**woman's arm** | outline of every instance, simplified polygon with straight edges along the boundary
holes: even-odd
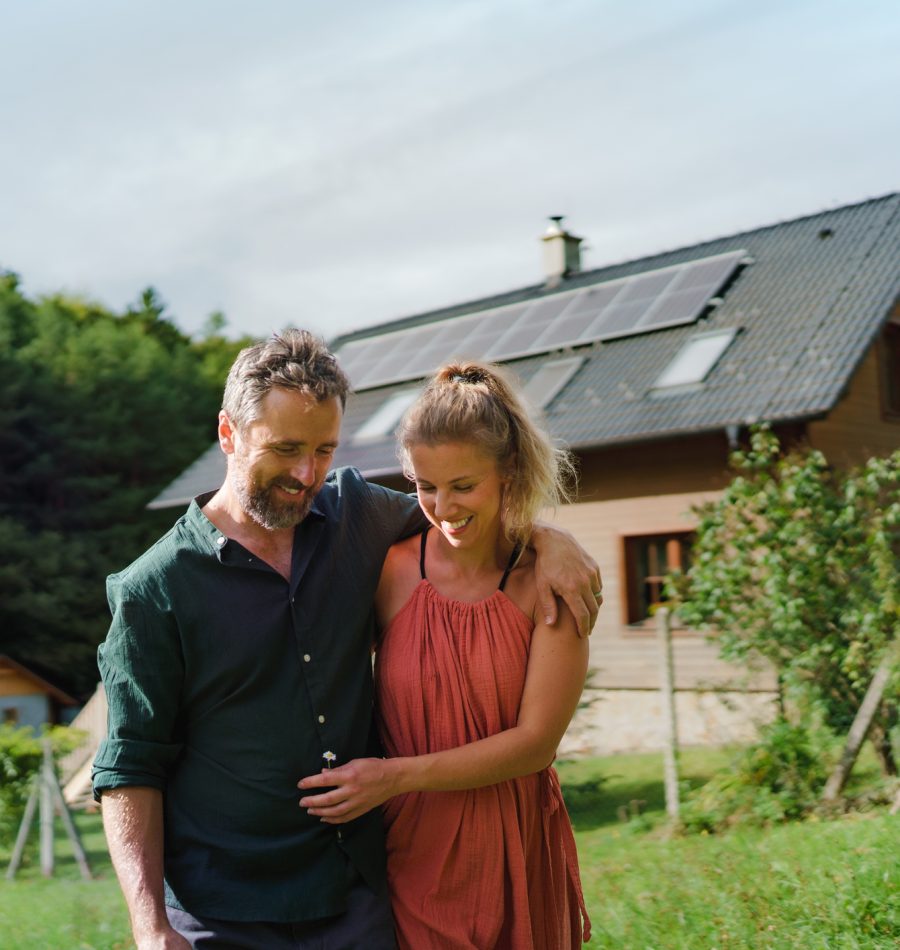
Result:
[[[578,636],[574,619],[568,611],[564,611],[553,630],[542,621],[533,632],[524,689],[516,726],[484,739],[449,750],[417,756],[386,759],[357,759],[344,766],[302,779],[298,785],[304,792],[326,787],[333,789],[320,795],[305,795],[299,805],[329,824],[349,822],[394,796],[415,791],[442,791],[477,788],[540,771],[551,763],[557,748],[574,713],[584,685],[588,658],[588,642]]]

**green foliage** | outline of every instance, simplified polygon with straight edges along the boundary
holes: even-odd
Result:
[[[752,432],[750,449],[732,456],[737,474],[719,501],[699,509],[700,521],[688,576],[673,578],[670,587],[685,623],[714,634],[725,658],[742,662],[757,654],[775,665],[790,709],[799,710],[798,720],[816,710],[830,728],[843,733],[850,725],[881,656],[900,626],[900,451],[885,459],[872,459],[858,471],[842,472],[831,468],[822,453],[814,451],[783,453],[776,437],[764,426]],[[894,768],[890,745],[884,741],[895,719],[900,677],[895,677],[874,728],[886,772]]]
[[[697,950],[717,947],[726,950],[871,950],[896,946],[900,935],[900,912],[896,820],[882,808],[832,821],[811,819],[759,828],[742,825],[722,834],[674,836],[636,831],[634,820],[624,824],[617,817],[636,797],[646,802],[642,814],[645,823],[665,824],[665,807],[660,754],[614,756],[568,764],[560,768],[561,785],[568,802],[572,786],[585,785],[597,773],[605,778],[592,811],[572,812],[586,903],[593,922],[592,947],[614,950]],[[706,782],[733,758],[733,751],[707,748],[685,748],[680,758],[681,773],[694,787]],[[855,787],[867,786],[878,773],[874,757],[867,749],[854,780]]]
[[[0,729],[0,846],[7,846],[14,840],[32,785],[32,778],[41,765],[43,755],[41,739],[46,738],[50,740],[55,761],[75,748],[84,740],[84,733],[64,726],[51,727],[37,737],[30,727],[20,728],[4,725]]]
[[[730,768],[721,771],[707,783],[689,794],[680,813],[685,831],[717,832],[738,825],[768,826],[804,816],[815,806],[826,778],[825,751],[820,742],[804,727],[779,720],[762,730],[760,741],[743,749]]]
[[[645,790],[651,817],[665,817],[659,754],[583,760],[560,766],[561,783],[568,800],[571,784],[585,784],[598,774],[606,777],[600,791],[599,812],[573,817],[585,898],[593,924],[592,948],[678,950],[719,947],[726,950],[871,950],[896,947],[900,932],[895,818],[881,812],[851,820],[793,823],[766,829],[738,829],[728,834],[661,839],[657,834],[634,834],[616,818],[617,811],[633,799],[636,787]],[[22,868],[16,880],[0,883],[0,933],[4,950],[41,947],[122,950],[133,946],[126,909],[109,862],[99,814],[75,814],[96,880],[83,883],[60,822],[56,826],[56,877],[44,880],[35,862]],[[726,758],[716,749],[685,749],[682,763],[695,782],[707,778]],[[0,868],[9,860],[9,853],[0,847]]]
[[[104,589],[105,575],[123,567],[162,532],[174,518],[145,512],[145,504],[199,455],[215,438],[215,422],[228,365],[247,340],[230,341],[218,334],[223,318],[214,319],[205,337],[196,341],[181,333],[165,312],[165,305],[153,289],[144,291],[137,303],[120,316],[83,300],[57,296],[34,301],[22,295],[15,275],[0,275],[0,544],[5,555],[0,570],[0,651],[47,672],[50,678],[76,694],[88,695],[96,683],[95,651],[109,624]]]

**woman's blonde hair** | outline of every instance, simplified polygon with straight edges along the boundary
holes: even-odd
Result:
[[[553,445],[549,436],[532,420],[515,385],[499,366],[484,363],[463,361],[446,364],[437,371],[416,401],[405,413],[397,431],[400,458],[407,477],[414,478],[409,451],[417,444],[433,445],[455,442],[475,443],[495,460],[502,476],[510,479],[503,500],[503,528],[507,537],[514,542],[528,543],[534,520],[542,508],[570,500],[574,486],[575,470],[570,453]]]

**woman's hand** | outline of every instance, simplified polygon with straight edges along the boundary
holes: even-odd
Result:
[[[303,778],[298,784],[299,789],[308,791],[326,787],[330,790],[321,794],[305,795],[299,802],[300,806],[306,808],[309,814],[320,817],[323,822],[334,824],[346,823],[359,817],[399,793],[397,767],[399,760],[368,758],[354,760],[339,768],[323,769],[320,773]]]

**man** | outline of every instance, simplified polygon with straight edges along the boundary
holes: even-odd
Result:
[[[352,468],[327,473],[337,443],[349,382],[321,340],[295,329],[241,352],[229,374],[217,431],[229,464],[223,488],[195,500],[166,536],[107,584],[114,621],[98,656],[110,708],[109,733],[94,762],[94,795],[101,800],[110,852],[126,899],[138,948],[231,947],[393,947],[392,923],[384,886],[381,816],[375,811],[336,831],[298,808],[297,780],[328,763],[379,753],[372,731],[371,606],[385,552],[393,542],[418,530],[424,523],[414,499],[365,482]],[[597,568],[578,548],[574,590],[564,597],[586,626],[596,617]],[[545,529],[535,544],[545,563],[572,562],[573,542]],[[547,591],[547,612],[555,614],[555,601]]]

